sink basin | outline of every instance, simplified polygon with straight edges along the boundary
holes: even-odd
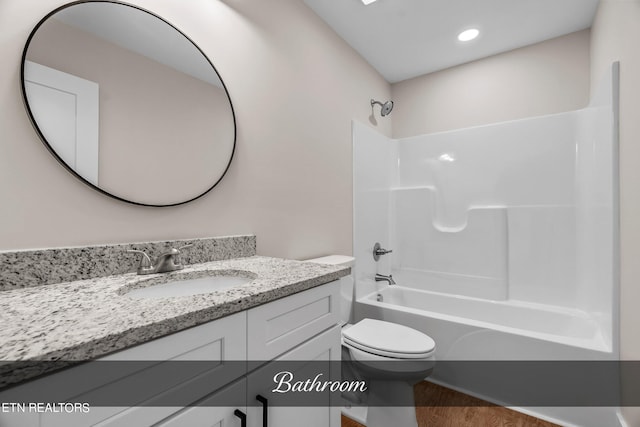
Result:
[[[224,274],[211,275],[203,277],[193,278],[184,278],[176,277],[173,281],[166,282],[166,279],[150,279],[142,282],[138,282],[134,288],[126,292],[126,296],[136,299],[176,297],[189,296],[214,292],[227,289],[245,284],[251,282],[256,276],[252,277],[248,274],[240,275],[232,275]],[[165,283],[158,283],[158,280],[163,280]]]

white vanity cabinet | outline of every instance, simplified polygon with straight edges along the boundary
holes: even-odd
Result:
[[[340,360],[339,299],[339,281],[326,284],[176,333],[103,357],[100,361],[158,361],[158,364],[137,372],[134,368],[117,379],[105,372],[103,386],[86,391],[87,397],[94,393],[109,393],[109,387],[154,379],[153,395],[140,396],[135,407],[91,407],[89,413],[75,413],[69,414],[51,413],[39,414],[39,419],[0,414],[0,427],[17,425],[10,420],[23,420],[25,426],[43,427],[128,426],[223,426],[244,427],[236,411],[246,415],[246,427],[278,427],[297,426],[304,422],[306,427],[339,427],[339,408],[328,405],[308,408],[273,406],[267,407],[267,425],[263,419],[263,408],[254,403],[257,395],[270,391],[257,389],[251,384],[267,384],[261,376],[270,370],[264,367],[274,360]],[[163,362],[178,360],[203,360],[215,362],[185,381],[184,377],[171,378],[171,370],[161,366]],[[25,401],[28,401],[29,387],[50,387],[61,382],[50,382],[55,377],[77,383],[86,368],[81,365],[23,385]],[[188,392],[191,402],[203,401],[203,405],[184,408],[153,406],[154,401],[159,401],[174,393],[181,396]],[[220,398],[223,393],[239,393],[246,396],[245,405],[229,408],[206,405],[206,401]],[[247,372],[244,360],[266,362],[262,368],[251,362]],[[74,396],[56,393],[61,402]],[[226,360],[237,363],[224,365]],[[228,365],[240,367],[231,370]]]
[[[268,361],[301,362],[285,364],[290,368],[296,366],[296,372],[304,375],[304,368],[312,361],[339,361],[341,356],[340,328],[337,324],[339,320],[339,282],[335,281],[252,309],[247,311],[247,355],[250,362],[266,361],[265,365],[249,372],[235,387],[246,387],[246,408],[240,411],[246,415],[246,427],[297,427],[302,423],[307,427],[340,427],[340,407],[331,406],[328,398],[324,406],[300,407],[269,406],[268,401],[257,401],[258,395],[264,399],[275,385],[272,380],[274,370]],[[207,426],[224,426],[243,427],[240,418],[233,413],[238,408],[210,407],[190,407],[176,413],[157,425],[164,427],[185,427],[201,425],[190,421],[208,419]]]
[[[340,427],[340,409],[336,406],[331,406],[328,397],[325,403],[319,402],[314,407],[303,407],[269,406],[270,397],[266,398],[273,386],[271,380],[274,371],[268,364],[250,373],[239,380],[206,398],[203,405],[186,408],[176,412],[156,425],[158,427],[180,427],[201,426],[206,419],[206,426],[243,427],[297,427],[304,423],[305,427]],[[295,372],[302,373],[310,361],[325,360],[339,360],[340,354],[340,326],[334,326],[277,358],[276,361],[301,361]],[[220,399],[222,393],[245,393],[247,405],[243,407],[207,407],[206,401]],[[245,418],[244,425],[241,417]],[[288,362],[286,366],[293,366]]]

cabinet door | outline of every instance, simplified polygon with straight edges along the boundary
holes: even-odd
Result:
[[[340,398],[339,394],[323,397],[321,401],[313,404],[319,406],[281,406],[287,402],[287,395],[271,392],[277,386],[273,379],[274,374],[284,369],[292,372],[296,377],[301,379],[314,378],[318,371],[318,361],[339,361],[341,357],[341,334],[339,325],[330,329],[284,354],[273,363],[265,365],[254,372],[248,375],[248,385],[247,404],[249,427],[262,427],[266,424],[270,427],[297,427],[302,425],[306,427],[340,427],[340,407],[336,405]],[[264,425],[263,408],[260,402],[255,399],[260,396],[275,404],[267,407],[267,423]],[[323,364],[323,366],[335,370],[324,377],[340,378],[339,363]]]
[[[223,402],[243,401],[246,394],[247,380],[243,378],[208,397],[199,402],[197,406],[184,409],[155,425],[155,427],[245,427],[241,419],[242,415],[246,416],[246,406],[242,405],[226,406],[216,406]],[[140,425],[127,423],[126,425],[135,426]]]

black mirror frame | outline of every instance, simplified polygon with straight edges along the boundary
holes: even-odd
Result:
[[[237,126],[235,113],[229,92],[223,80],[218,71],[207,56],[194,41],[172,24],[163,18],[152,12],[143,8],[133,5],[113,0],[78,0],[61,6],[50,12],[38,22],[29,35],[24,48],[21,62],[20,77],[21,91],[25,107],[30,120],[34,128],[40,139],[48,150],[61,165],[74,176],[85,184],[102,194],[114,199],[124,202],[140,206],[155,207],[168,207],[182,205],[191,202],[204,196],[217,186],[224,177],[229,169],[235,153],[237,137]],[[37,123],[29,105],[26,93],[25,76],[25,66],[28,49],[33,38],[40,27],[52,16],[58,12],[72,6],[85,3],[111,3],[133,8],[151,15],[168,25],[188,40],[201,54],[210,65],[219,78],[225,92],[231,111],[233,122],[233,145],[230,157],[226,167],[222,174],[214,184],[202,193],[185,201],[167,204],[150,204],[142,203],[120,197],[108,192],[101,188],[89,182],[64,162],[45,138]]]

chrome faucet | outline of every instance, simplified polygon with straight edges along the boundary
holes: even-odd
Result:
[[[396,285],[396,283],[392,277],[392,275],[391,274],[387,276],[380,274],[376,274],[375,276],[375,280],[376,282],[383,281],[387,281],[389,285]]]
[[[134,253],[139,253],[142,255],[137,270],[137,275],[144,275],[148,274],[169,272],[183,269],[184,265],[180,261],[179,256],[182,250],[192,246],[192,244],[188,244],[177,248],[173,248],[157,257],[155,264],[151,262],[150,258],[144,251],[136,250],[127,250],[127,252]]]

